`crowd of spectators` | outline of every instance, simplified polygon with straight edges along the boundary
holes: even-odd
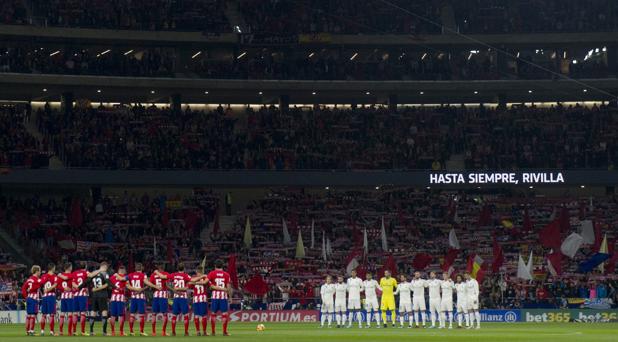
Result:
[[[213,55],[206,50],[189,59],[187,51],[173,48],[128,48],[83,46],[79,47],[58,47],[21,44],[0,47],[0,72],[53,74],[158,77],[195,77],[213,79],[274,79],[297,80],[433,80],[437,81],[458,80],[529,79],[555,79],[562,75],[577,78],[606,78],[612,75],[608,66],[607,48],[594,50],[585,58],[586,51],[569,51],[569,58],[562,58],[567,51],[551,50],[509,51],[512,56],[520,54],[519,58],[504,56],[504,67],[498,67],[498,54],[492,50],[428,51],[407,51],[403,49],[316,49],[254,48],[246,50],[236,56],[230,51]]]
[[[287,35],[303,33],[364,34],[409,34],[432,33],[437,34],[441,33],[440,20],[440,2],[435,0],[407,1],[394,0],[392,5],[380,1],[328,0],[305,0],[301,1],[277,0],[241,0],[239,4],[239,10],[248,26],[249,32],[279,35]],[[433,23],[419,18],[420,15]],[[407,11],[415,13],[410,15]]]
[[[72,0],[29,0],[34,17],[42,20],[42,24],[49,26],[114,29],[152,30],[201,31],[211,33],[231,32],[231,27],[224,13],[226,1],[222,0],[185,0],[181,1],[167,0],[94,0],[90,1]]]
[[[20,46],[21,47],[8,47],[0,49],[0,72],[47,74],[92,75],[119,76],[164,77],[172,77],[173,75],[175,61],[173,52],[158,48],[122,51],[115,49],[102,49],[96,50],[91,47],[87,49],[69,48],[55,50],[51,49]]]
[[[359,271],[380,274],[384,267],[391,267],[395,273],[411,274],[415,270],[438,272],[449,247],[449,231],[454,228],[462,248],[453,265],[456,273],[464,272],[470,254],[479,255],[489,266],[493,259],[492,240],[496,239],[503,250],[504,262],[496,273],[487,265],[485,279],[481,282],[482,306],[500,308],[565,307],[584,304],[572,298],[603,299],[603,303],[615,306],[618,299],[615,264],[607,264],[604,272],[578,273],[576,266],[596,252],[597,246],[585,243],[573,259],[563,258],[561,272],[553,277],[548,270],[546,258],[550,251],[539,244],[539,230],[558,217],[562,222],[565,213],[569,227],[561,233],[561,239],[579,228],[581,220],[594,219],[599,228],[595,234],[607,235],[612,260],[616,260],[614,245],[618,234],[613,224],[618,216],[618,202],[615,196],[597,196],[592,198],[528,196],[507,192],[475,192],[422,190],[403,188],[383,187],[378,191],[363,190],[271,189],[262,197],[249,197],[246,205],[234,212],[235,221],[229,226],[220,226],[219,206],[221,194],[198,188],[190,194],[171,196],[143,193],[105,194],[98,200],[79,200],[75,198],[1,198],[0,203],[0,225],[20,240],[36,260],[72,261],[85,260],[93,263],[103,259],[111,261],[113,266],[144,262],[150,270],[155,260],[164,261],[171,270],[180,260],[194,270],[202,259],[213,260],[235,253],[240,289],[257,276],[268,285],[268,292],[259,296],[246,291],[240,293],[246,307],[267,308],[280,303],[284,308],[315,307],[316,288],[326,274],[343,274],[349,261],[356,256],[360,264]],[[527,253],[534,252],[533,265],[534,281],[516,279],[518,255]],[[305,258],[295,258],[296,238],[299,230],[306,248]],[[243,238],[247,217],[251,218],[252,244],[247,248]],[[380,239],[383,218],[389,250],[382,250]],[[415,260],[418,254],[430,255],[430,261],[418,267]],[[368,253],[363,256],[363,233],[366,229],[368,237]],[[292,238],[289,243],[282,232],[283,224]],[[323,236],[327,241],[326,250],[322,242]]]
[[[50,108],[36,110],[36,116],[39,127],[67,167],[127,169],[264,169],[279,170],[302,169],[442,169],[450,158],[460,154],[467,170],[544,168],[575,169],[583,168],[613,169],[618,161],[618,126],[615,109],[606,105],[589,107],[559,105],[546,108],[519,105],[504,109],[484,107],[445,106],[437,107],[402,107],[396,113],[382,106],[362,106],[354,108],[322,107],[294,107],[283,113],[276,106],[246,107],[244,112],[221,107],[208,112],[191,110],[188,106],[180,113],[172,113],[168,108],[133,106],[76,108],[68,117]]]
[[[517,0],[459,0],[451,2],[454,10],[460,32],[467,33],[530,33],[553,32],[566,32],[570,33],[599,31],[606,32],[614,31],[618,26],[618,7],[613,0],[592,0],[583,2],[576,0],[529,0],[525,1]]]
[[[26,130],[24,123],[29,119],[30,111],[26,106],[0,105],[0,167],[18,167],[33,168],[46,167],[48,164],[48,145],[46,139],[38,140]]]
[[[427,0],[413,2],[398,0],[385,1],[321,0],[242,0],[237,2],[237,9],[246,25],[244,33],[261,34],[276,36],[325,33],[340,34],[440,34],[443,30],[443,18],[450,18],[449,13],[453,13],[457,31],[464,33],[490,33],[592,32],[597,31],[609,32],[618,28],[618,5],[612,0],[592,0],[583,2],[578,0],[467,0],[451,1]],[[225,13],[227,4],[225,0],[189,1],[162,0],[148,1],[144,0],[82,1],[10,0],[0,10],[0,22],[12,24],[32,24],[67,27],[150,30],[186,30],[212,33],[231,32],[232,28]]]

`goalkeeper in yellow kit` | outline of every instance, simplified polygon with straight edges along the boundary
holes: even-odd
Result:
[[[397,283],[396,279],[391,277],[391,272],[387,270],[384,272],[384,276],[380,280],[380,287],[382,288],[381,307],[383,323],[385,328],[387,327],[387,311],[391,311],[391,320],[393,327],[395,326],[396,316],[395,312],[396,308],[394,294],[395,288],[397,287]]]

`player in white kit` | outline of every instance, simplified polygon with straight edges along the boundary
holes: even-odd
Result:
[[[337,284],[335,284],[335,316],[337,324],[337,329],[345,325],[347,309],[346,304],[346,297],[348,288],[346,283],[344,283],[344,279],[342,276],[338,276],[337,280]]]
[[[462,319],[465,318],[466,327],[470,326],[468,311],[468,307],[466,302],[467,298],[466,291],[466,285],[461,275],[457,275],[455,287],[457,295],[457,303],[456,307],[458,323],[458,328],[462,328]]]
[[[455,284],[450,278],[448,273],[444,271],[443,275],[443,279],[441,283],[441,295],[442,293],[440,308],[440,315],[441,315],[439,328],[445,328],[446,324],[447,314],[449,321],[449,329],[452,329],[453,321],[453,289],[455,288]]]
[[[350,312],[348,319],[348,328],[350,328],[354,319],[358,321],[359,328],[362,328],[362,316],[360,311],[361,309],[361,302],[360,293],[363,289],[363,281],[357,277],[357,273],[354,269],[351,272],[351,277],[347,279],[348,297],[348,309]]]
[[[320,289],[321,301],[322,301],[321,310],[321,323],[320,327],[324,327],[325,322],[328,321],[328,326],[330,327],[332,322],[332,318],[334,311],[334,302],[335,286],[332,282],[331,276],[327,276],[325,284],[322,285]]]
[[[413,291],[413,306],[415,325],[418,329],[419,325],[419,312],[422,322],[422,326],[424,329],[426,321],[425,314],[426,310],[425,297],[425,289],[427,286],[426,280],[422,279],[419,271],[414,273],[414,278],[411,282],[411,286]]]
[[[479,285],[476,279],[472,278],[470,274],[466,272],[465,276],[466,282],[466,293],[467,297],[466,301],[470,318],[470,328],[474,328],[474,321],[476,320],[477,324],[476,329],[480,329],[480,322],[481,318],[479,310]]]
[[[411,292],[412,290],[410,281],[408,282],[405,275],[400,275],[400,281],[394,294],[399,296],[399,311],[400,327],[403,328],[406,314],[407,314],[410,329],[412,327],[413,320],[412,317],[412,307]]]
[[[373,279],[371,273],[366,273],[366,279],[363,283],[363,290],[365,294],[365,303],[366,319],[367,327],[370,328],[372,319],[374,316],[376,321],[378,329],[380,326],[380,313],[376,290],[382,291],[382,290],[377,281]]]
[[[430,328],[435,328],[436,320],[440,321],[439,317],[441,300],[440,292],[441,290],[441,280],[437,279],[435,272],[430,272],[430,279],[426,281],[429,289],[429,308],[430,314],[431,324]]]

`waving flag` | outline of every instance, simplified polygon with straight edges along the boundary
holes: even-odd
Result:
[[[327,259],[326,244],[325,235],[323,231],[322,238],[322,257],[323,261],[326,261]]]
[[[603,263],[610,258],[608,250],[607,238],[605,234],[600,247],[599,251],[590,258],[579,265],[578,271],[582,273],[587,273],[591,271],[598,266],[600,266],[601,271],[604,272],[604,268]]]
[[[559,220],[553,220],[539,232],[539,239],[541,243],[544,247],[555,249],[559,249],[561,244],[560,241],[560,224]]]
[[[562,253],[559,251],[555,251],[554,253],[553,249],[548,256],[547,259],[549,272],[554,276],[558,276],[562,274],[562,269],[561,265],[562,261]]]
[[[417,253],[414,258],[412,264],[415,270],[423,270],[432,262],[433,258],[430,254],[424,253]]]
[[[528,267],[528,266],[524,261],[520,253],[519,255],[517,273],[517,278],[528,280],[532,280],[532,275],[531,271]],[[531,262],[529,259],[529,264],[531,264]]]
[[[365,256],[369,255],[368,254],[368,240],[366,228],[364,228],[363,235],[363,248]]]
[[[312,219],[311,224],[311,243],[310,248],[313,249],[315,248],[315,233],[314,229],[315,227],[315,223],[314,219]]]
[[[296,253],[295,258],[297,259],[301,259],[305,257],[305,251],[302,236],[300,228],[298,231],[298,235],[296,249]]]
[[[388,251],[388,244],[386,234],[384,221],[384,217],[382,217],[381,222],[381,234],[382,250],[384,251]]]
[[[503,251],[500,245],[497,240],[495,235],[494,234],[493,241],[493,252],[492,271],[493,273],[497,273],[504,262],[504,256]]]
[[[454,228],[452,228],[449,233],[449,247],[453,249],[457,249],[457,250],[461,249],[456,233]]]
[[[580,222],[580,229],[581,235],[583,239],[583,243],[592,245],[595,241],[595,237],[594,228],[593,224],[591,220],[584,220]]]
[[[246,223],[245,227],[244,236],[243,240],[245,248],[250,249],[252,246],[252,233],[250,221],[249,216],[247,216],[246,219]]]
[[[562,244],[560,249],[562,253],[572,259],[576,254],[580,247],[583,243],[583,237],[577,233],[573,233],[567,237]]]
[[[284,218],[282,220],[282,224],[283,242],[284,244],[288,245],[292,243],[291,239],[286,222]]]

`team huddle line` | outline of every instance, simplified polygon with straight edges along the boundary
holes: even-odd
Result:
[[[334,314],[337,328],[344,327],[347,320],[349,329],[355,319],[358,323],[358,327],[363,328],[363,317],[361,313],[361,291],[365,294],[364,308],[366,312],[365,319],[367,328],[371,328],[371,323],[374,319],[379,329],[382,321],[384,328],[388,327],[387,320],[389,311],[392,327],[396,325],[396,314],[395,295],[399,296],[399,325],[402,329],[407,315],[409,327],[426,327],[426,317],[425,288],[429,288],[429,311],[431,322],[430,328],[436,328],[436,322],[440,323],[437,328],[446,328],[447,317],[449,322],[449,329],[453,329],[453,293],[457,294],[456,310],[458,314],[458,327],[462,328],[463,319],[467,328],[473,328],[476,320],[476,329],[480,329],[479,294],[479,283],[467,273],[463,276],[458,274],[454,283],[449,274],[445,272],[442,280],[437,279],[435,272],[430,272],[430,279],[422,279],[420,272],[415,272],[412,280],[408,281],[405,275],[400,275],[400,282],[391,276],[390,271],[386,270],[379,283],[373,279],[371,273],[367,273],[365,281],[358,277],[356,271],[351,271],[351,277],[345,282],[342,276],[337,277],[337,283],[332,283],[332,276],[327,276],[325,282],[320,288],[321,302],[321,312],[320,327],[331,326]],[[381,300],[378,306],[378,291],[381,291]]]
[[[102,262],[97,270],[90,272],[86,270],[86,264],[82,262],[77,270],[73,270],[73,266],[70,262],[63,265],[63,272],[57,274],[55,265],[50,263],[43,274],[40,266],[34,265],[31,269],[31,275],[24,283],[21,290],[23,296],[26,300],[26,335],[35,335],[35,322],[40,309],[42,316],[40,321],[41,335],[45,335],[45,326],[48,321],[50,334],[56,336],[64,334],[64,325],[67,324],[67,335],[72,336],[78,334],[78,321],[82,336],[94,335],[93,327],[96,319],[100,317],[103,323],[103,336],[125,336],[124,327],[128,303],[130,335],[135,335],[134,324],[139,321],[139,334],[145,336],[146,290],[152,290],[152,335],[156,336],[157,321],[162,321],[162,336],[169,336],[166,328],[171,317],[172,336],[176,336],[176,326],[178,321],[184,321],[184,335],[189,336],[189,297],[193,298],[191,305],[197,335],[208,335],[207,331],[208,319],[210,319],[212,336],[216,333],[215,325],[218,314],[221,315],[223,335],[228,335],[228,297],[232,291],[229,274],[223,270],[223,261],[216,261],[214,270],[207,274],[198,269],[193,276],[186,273],[184,264],[178,264],[176,272],[167,273],[163,264],[157,265],[157,269],[148,276],[143,272],[143,265],[139,263],[134,264],[134,272],[128,273],[124,266],[119,266],[117,271],[112,275],[108,275],[108,263]],[[55,319],[58,294],[60,299],[59,331],[55,331]],[[169,312],[169,305],[170,291],[172,298],[171,316]],[[90,333],[86,332],[86,319],[90,322]],[[119,333],[116,335],[116,323],[119,323]],[[208,305],[208,295],[210,291],[210,311]],[[111,334],[107,330],[108,322],[111,328]]]

